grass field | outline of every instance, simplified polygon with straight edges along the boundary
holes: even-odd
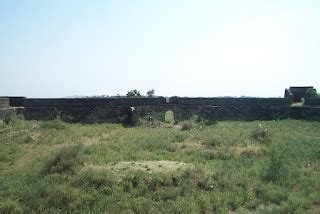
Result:
[[[320,122],[310,122],[294,120],[242,122],[233,121],[223,122],[207,126],[200,122],[188,121],[175,125],[160,123],[156,125],[143,125],[128,129],[116,124],[98,124],[94,125],[66,124],[59,120],[49,122],[29,121],[16,119],[7,121],[0,121],[0,213],[129,213],[320,213]]]

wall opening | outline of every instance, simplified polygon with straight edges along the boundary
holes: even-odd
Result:
[[[165,122],[167,123],[174,124],[175,121],[174,116],[174,112],[172,111],[166,111],[165,114]]]

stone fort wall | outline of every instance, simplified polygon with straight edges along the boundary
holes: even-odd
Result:
[[[177,121],[187,119],[193,115],[197,115],[202,118],[212,120],[266,120],[285,119],[289,118],[311,120],[320,120],[320,100],[306,100],[306,107],[300,108],[290,108],[290,100],[282,98],[222,98],[218,97],[210,98],[197,98],[171,97],[168,103],[164,97],[152,98],[89,98],[55,99],[33,99],[22,97],[9,97],[9,105],[12,107],[19,107],[18,112],[24,115],[26,119],[42,120],[53,119],[59,116],[70,118],[70,122],[82,122],[86,123],[105,122],[118,122],[124,118],[132,115],[132,106],[140,116],[144,116],[148,114],[163,114],[167,111],[173,111]]]

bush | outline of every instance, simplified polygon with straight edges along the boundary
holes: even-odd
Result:
[[[274,183],[285,177],[286,173],[285,161],[283,155],[276,154],[275,149],[273,149],[271,153],[270,159],[266,166],[265,165],[264,170],[262,176],[263,180],[268,181],[272,181],[270,182]]]
[[[82,163],[78,157],[78,154],[80,150],[80,144],[76,145],[70,146],[63,148],[48,161],[46,163],[42,171],[42,174],[45,175],[56,173],[62,173],[66,172],[73,171],[76,166]]]
[[[188,131],[192,129],[193,129],[193,124],[189,123],[185,123],[181,125],[183,126],[182,127],[181,130],[184,131]]]

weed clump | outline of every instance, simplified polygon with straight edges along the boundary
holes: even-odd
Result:
[[[60,173],[70,172],[74,170],[76,166],[82,164],[78,156],[78,154],[80,150],[80,144],[78,145],[69,146],[64,148],[63,148],[48,161],[46,163],[42,171],[42,174],[45,175],[57,173],[62,174]]]
[[[270,134],[267,128],[263,127],[260,123],[259,126],[259,127],[253,130],[251,134],[251,137],[256,140],[260,142],[261,143],[265,143],[270,141]]]

